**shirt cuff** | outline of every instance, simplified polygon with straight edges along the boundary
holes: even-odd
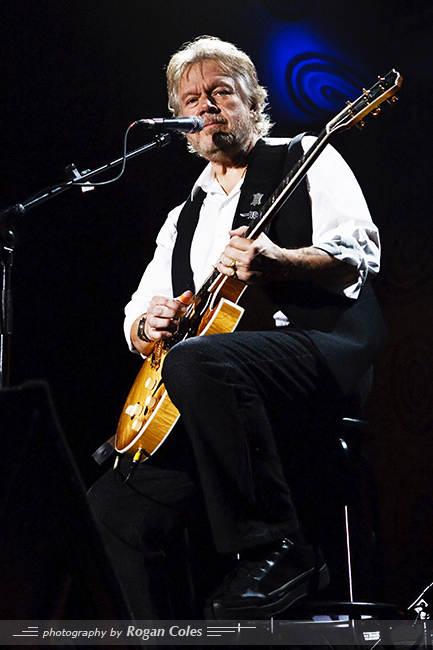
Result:
[[[362,248],[348,237],[336,236],[331,241],[314,243],[314,247],[323,250],[337,259],[352,266],[355,266],[358,272],[358,278],[356,282],[341,288],[344,295],[349,298],[356,299],[359,295],[361,289],[367,278],[369,267],[364,255]]]

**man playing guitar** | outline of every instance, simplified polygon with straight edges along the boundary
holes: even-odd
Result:
[[[233,569],[207,597],[205,616],[214,620],[271,618],[316,587],[328,584],[328,570],[319,550],[304,537],[280,453],[307,421],[339,411],[381,351],[386,337],[383,322],[368,279],[378,273],[380,261],[379,238],[360,188],[349,168],[334,148],[327,146],[264,233],[248,237],[248,224],[284,177],[292,163],[313,146],[315,138],[310,135],[282,142],[267,138],[271,125],[266,111],[266,91],[258,83],[256,71],[249,57],[235,46],[212,37],[201,37],[181,48],[171,59],[167,71],[169,106],[176,117],[199,116],[205,125],[199,132],[186,134],[189,148],[208,162],[185,204],[171,211],[157,238],[155,254],[126,310],[125,333],[132,351],[149,358],[162,343],[169,345],[162,368],[162,381],[181,418],[162,447],[150,458],[140,463],[126,483],[132,456],[124,454],[117,469],[107,472],[90,490],[89,498],[114,565],[136,619],[146,619],[153,615],[146,593],[146,552],[174,538],[186,512],[200,508],[204,526],[210,526],[210,543],[217,554],[232,554],[236,560]],[[246,327],[223,333],[186,338],[170,346],[197,291],[214,267],[221,276],[239,282],[256,307]]]

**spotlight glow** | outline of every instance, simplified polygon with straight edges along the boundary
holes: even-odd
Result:
[[[297,121],[305,123],[317,121],[339,111],[347,100],[353,100],[360,95],[363,86],[368,85],[365,78],[344,56],[337,53],[304,27],[297,25],[288,25],[278,34],[270,37],[265,54],[266,78],[270,79],[269,88],[272,105],[277,112],[290,117],[292,121]]]

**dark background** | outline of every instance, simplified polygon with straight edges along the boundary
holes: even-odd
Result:
[[[336,137],[334,143],[358,177],[383,240],[383,269],[376,286],[390,329],[390,345],[377,366],[375,387],[367,411],[378,433],[370,448],[379,480],[381,520],[385,544],[385,597],[406,606],[433,580],[432,396],[432,306],[431,147],[433,143],[431,120],[433,65],[432,43],[433,5],[432,0],[368,0],[359,5],[341,0],[220,0],[214,3],[134,0],[43,0],[1,1],[0,6],[0,143],[0,209],[28,199],[35,192],[65,179],[64,168],[74,162],[79,170],[92,169],[121,156],[124,130],[135,119],[167,115],[164,68],[171,53],[186,41],[206,32],[234,42],[253,56],[261,82],[269,88],[275,135],[293,135],[302,130],[322,128],[332,113],[326,107],[307,112],[293,110],[277,79],[276,46],[287,38],[287,49],[299,47],[295,34],[313,35],[332,59],[335,71],[353,71],[351,86],[374,85],[377,76],[395,67],[405,78],[396,108],[386,107],[379,119],[369,118],[363,132],[354,129]],[[12,386],[33,378],[47,380],[66,436],[87,486],[100,474],[90,453],[114,433],[122,406],[141,361],[128,352],[122,332],[123,310],[153,252],[153,242],[168,210],[184,199],[202,164],[186,152],[180,137],[174,136],[171,146],[131,160],[121,181],[82,195],[78,187],[26,213],[15,222],[19,236],[13,273],[14,327],[12,350]],[[139,130],[131,134],[130,149],[148,142],[148,134]],[[333,99],[338,111],[345,103],[340,91]]]

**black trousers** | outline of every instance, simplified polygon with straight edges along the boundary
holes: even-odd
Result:
[[[266,544],[296,531],[300,526],[280,452],[290,453],[290,441],[312,421],[323,418],[341,407],[343,396],[321,356],[305,335],[289,328],[261,332],[244,332],[198,337],[179,343],[169,351],[164,364],[163,378],[170,397],[181,413],[181,427],[176,426],[155,456],[140,465],[127,483],[122,483],[130,463],[129,457],[123,459],[119,470],[110,470],[89,490],[89,499],[114,565],[136,617],[145,619],[148,615],[146,562],[153,550],[175,539],[186,513],[198,513],[204,527],[209,527],[211,542],[218,553],[229,553]]]

